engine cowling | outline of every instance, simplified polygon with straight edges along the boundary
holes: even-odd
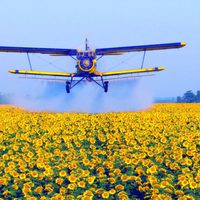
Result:
[[[95,66],[95,61],[92,59],[88,57],[86,58],[81,58],[78,63],[79,69],[84,72],[92,72]]]

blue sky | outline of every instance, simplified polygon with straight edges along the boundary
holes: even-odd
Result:
[[[159,73],[154,77],[143,78],[144,85],[152,91],[155,97],[168,97],[181,95],[187,90],[191,90],[195,91],[200,89],[199,79],[200,69],[199,49],[200,45],[200,14],[199,10],[200,6],[200,1],[194,0],[185,0],[163,1],[157,0],[151,1],[139,0],[141,1],[127,0],[121,1],[107,0],[95,1],[87,0],[83,1],[79,0],[75,1],[61,0],[54,1],[40,0],[29,1],[21,0],[15,1],[8,0],[1,1],[0,14],[0,46],[19,46],[69,48],[84,48],[84,39],[87,34],[91,48],[97,48],[117,46],[136,45],[160,43],[177,42],[183,41],[187,42],[187,46],[181,49],[161,51],[148,52],[145,62],[145,67],[150,67],[165,66],[166,70]],[[0,90],[4,93],[19,89],[23,92],[31,89],[31,82],[26,81],[19,79],[14,75],[7,72],[11,68],[24,69],[28,69],[28,63],[25,54],[20,54],[0,53]],[[142,55],[140,52],[135,54],[128,54],[123,56],[104,58],[99,62],[99,69],[104,70],[114,70],[136,68],[140,66]],[[63,71],[73,71],[74,62],[68,58],[54,58],[47,56],[35,55],[31,55],[34,69],[58,71],[60,67]],[[56,64],[57,69],[44,62],[45,59]]]

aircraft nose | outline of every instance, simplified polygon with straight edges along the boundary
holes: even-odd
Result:
[[[86,65],[86,67],[89,66],[90,63],[88,59],[85,59],[83,63],[85,67]]]

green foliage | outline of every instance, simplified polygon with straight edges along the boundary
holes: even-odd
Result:
[[[191,91],[193,90],[188,90],[190,91],[185,92],[183,96],[182,97],[178,96],[177,98],[177,102],[180,103],[199,103],[200,101],[200,91],[199,89],[196,93],[196,95]]]

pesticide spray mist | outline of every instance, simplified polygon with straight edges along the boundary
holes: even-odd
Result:
[[[109,84],[109,89],[106,94],[99,86],[92,82],[84,82],[79,84],[73,88],[70,94],[65,93],[65,83],[55,83],[57,82],[46,83],[39,81],[34,81],[31,85],[31,89],[28,89],[25,96],[21,94],[15,94],[11,100],[14,105],[22,107],[31,111],[39,111],[62,112],[94,113],[117,112],[130,111],[143,110],[147,108],[152,104],[153,100],[152,96],[148,88],[143,83],[142,79],[133,79],[129,80],[123,80],[111,81]],[[29,87],[29,84],[26,86]]]

